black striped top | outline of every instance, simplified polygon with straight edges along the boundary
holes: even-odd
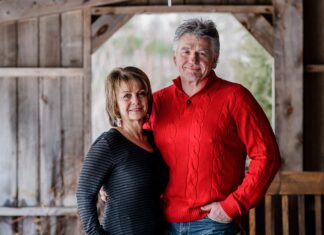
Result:
[[[84,161],[81,171],[76,195],[78,207],[83,227],[87,234],[91,234],[132,235],[130,234],[152,235],[159,234],[161,230],[162,215],[159,201],[160,195],[166,184],[167,170],[165,165],[160,155],[155,147],[155,151],[151,153],[136,145],[124,137],[120,132],[115,129],[110,129],[109,131],[102,134],[92,145]],[[108,193],[108,201],[105,207],[102,224],[101,226],[98,220],[96,204],[98,193],[102,185]],[[151,132],[146,132],[153,144],[153,136]]]

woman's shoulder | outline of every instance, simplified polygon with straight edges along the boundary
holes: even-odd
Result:
[[[110,146],[114,146],[116,143],[120,142],[119,138],[119,134],[117,130],[113,128],[112,128],[105,132],[104,132],[98,136],[95,140],[92,145],[96,145],[100,143],[104,143]]]

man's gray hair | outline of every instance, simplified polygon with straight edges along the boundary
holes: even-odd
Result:
[[[206,20],[195,18],[186,20],[176,29],[173,43],[173,50],[175,51],[177,47],[179,41],[182,36],[187,33],[193,35],[197,37],[207,37],[211,40],[215,54],[219,54],[220,43],[219,42],[219,35],[215,25],[213,21],[209,20]]]

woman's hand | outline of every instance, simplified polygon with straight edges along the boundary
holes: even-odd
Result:
[[[207,216],[212,220],[222,223],[228,223],[232,222],[232,220],[226,213],[221,206],[219,202],[215,202],[208,204],[200,208],[205,211],[209,211],[209,213]]]
[[[107,197],[108,195],[105,191],[103,187],[102,186],[99,192],[100,197],[102,201],[106,203],[107,201]]]

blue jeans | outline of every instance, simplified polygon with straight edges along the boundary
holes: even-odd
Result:
[[[239,231],[237,227],[233,222],[231,223],[226,224],[217,222],[212,220],[206,216],[205,218],[191,222],[175,223],[168,223],[167,226],[167,230],[166,234],[169,235],[236,235]]]

